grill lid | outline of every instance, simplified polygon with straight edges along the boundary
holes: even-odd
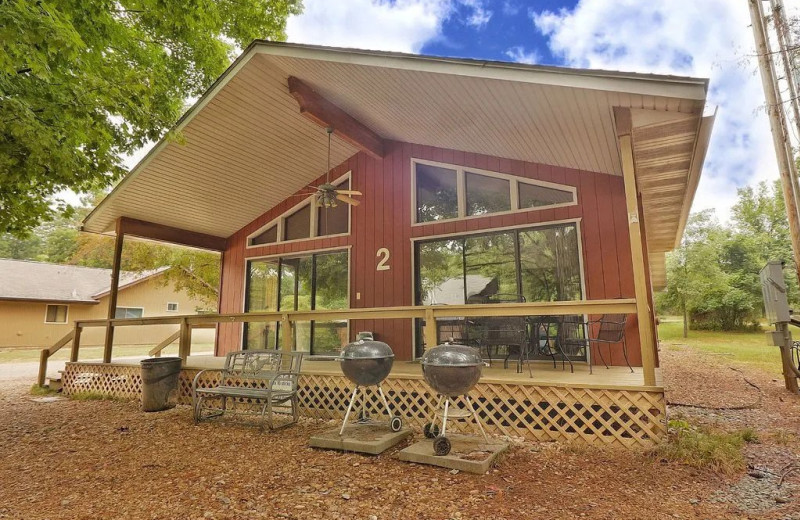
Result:
[[[467,346],[455,344],[443,344],[432,348],[425,353],[421,361],[422,365],[429,366],[450,366],[465,367],[482,365],[483,363],[479,350],[475,348]]]
[[[342,360],[353,359],[375,359],[394,358],[394,354],[390,346],[383,342],[372,340],[359,340],[346,345],[342,351],[340,356]]]

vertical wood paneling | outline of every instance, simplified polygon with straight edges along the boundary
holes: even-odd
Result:
[[[623,184],[621,178],[595,173],[414,144],[391,142],[387,144],[387,155],[381,161],[359,153],[333,169],[330,177],[335,178],[351,170],[353,189],[362,191],[361,205],[352,208],[351,234],[345,237],[325,238],[245,249],[246,236],[302,200],[299,196],[288,199],[265,213],[230,238],[228,250],[224,253],[220,312],[241,312],[244,308],[245,258],[303,252],[321,248],[350,246],[351,264],[350,280],[351,308],[411,305],[413,280],[411,238],[472,231],[574,218],[580,218],[586,292],[585,297],[590,299],[633,297],[633,281]],[[577,187],[579,204],[563,208],[536,210],[501,216],[488,216],[460,221],[411,226],[411,158],[430,160],[493,171]],[[350,334],[369,329],[392,346],[399,360],[412,358],[412,320],[352,320]],[[220,324],[218,355],[241,348],[241,324]],[[626,334],[632,363],[640,364],[637,326],[633,318]],[[390,270],[377,272],[376,252],[379,247],[387,247],[391,252]],[[622,356],[615,352],[613,364],[623,364]]]

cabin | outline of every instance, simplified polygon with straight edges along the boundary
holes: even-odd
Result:
[[[465,341],[470,324],[504,316],[511,322],[564,324],[570,318],[587,324],[579,335],[594,338],[604,316],[623,316],[627,361],[620,343],[583,342],[568,348],[546,329],[526,326],[527,346],[496,344],[473,399],[492,433],[540,439],[632,446],[649,446],[666,432],[666,410],[658,360],[653,291],[665,286],[665,254],[680,242],[701,172],[715,115],[706,113],[707,79],[566,68],[255,41],[85,220],[82,231],[116,235],[117,251],[128,237],[163,241],[220,252],[222,272],[218,313],[145,320],[113,320],[76,324],[64,386],[69,393],[89,384],[93,390],[136,396],[139,368],[112,361],[115,328],[145,327],[169,321],[180,325],[183,396],[194,373],[239,349],[281,348],[309,352],[303,371],[302,412],[311,417],[334,418],[344,413],[348,384],[335,362],[323,360],[365,331],[393,348],[396,366],[384,388],[412,425],[421,426],[433,399],[416,362],[428,347],[444,341]],[[105,365],[79,362],[80,331],[88,326],[106,329]],[[204,327],[216,328],[215,358],[202,360],[191,356],[191,330]]]
[[[12,348],[16,349],[48,347],[73,330],[75,321],[102,319],[106,318],[110,289],[111,269],[64,265],[26,260],[0,259],[0,348]],[[139,272],[121,272],[118,288],[118,298],[114,318],[136,318],[185,314],[196,314],[207,310],[208,303],[202,299],[174,286],[167,278],[167,266]],[[177,330],[176,325],[162,325],[140,330],[122,329],[117,337],[117,343],[123,345],[154,345]],[[84,346],[102,346],[104,342],[103,330],[96,328],[87,331],[81,340]],[[204,330],[195,337],[196,342],[206,344],[214,341],[213,331]]]

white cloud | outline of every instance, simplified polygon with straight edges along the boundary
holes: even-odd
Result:
[[[449,0],[399,0],[392,2],[377,0],[353,0],[341,1],[319,0],[304,0],[304,12],[287,20],[287,34],[289,42],[403,52],[418,53],[425,42],[439,35],[442,23],[450,14],[452,7]]]
[[[551,51],[563,57],[570,66],[707,77],[711,79],[708,101],[719,109],[710,147],[693,209],[715,208],[721,220],[727,219],[736,196],[736,187],[778,177],[768,121],[763,109],[764,96],[754,54],[754,46],[747,2],[732,2],[728,0],[674,0],[663,2],[581,0],[573,11],[530,13],[537,29],[548,36]]]
[[[485,7],[482,0],[459,0],[460,3],[472,11],[466,20],[467,25],[471,26],[477,29],[480,29],[486,26],[490,20],[493,14],[493,12]]]
[[[534,50],[528,51],[522,46],[516,46],[506,50],[505,55],[510,59],[515,62],[527,64],[537,64],[540,60],[540,54]]]

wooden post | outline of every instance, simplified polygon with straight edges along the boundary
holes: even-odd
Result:
[[[43,349],[40,354],[40,363],[37,382],[39,387],[44,387],[46,375],[48,360],[50,354],[48,349]]]
[[[188,323],[185,317],[181,322],[180,326],[179,349],[179,356],[182,360],[182,364],[185,365],[188,357],[191,351],[191,327]]]
[[[425,350],[429,349],[436,346],[438,342],[437,327],[436,320],[432,309],[429,308],[425,310],[425,331],[424,335],[425,345]]]
[[[627,209],[635,293],[641,354],[643,368],[644,384],[648,386],[655,386],[656,382],[655,373],[655,350],[652,312],[648,304],[648,292],[646,278],[646,266],[644,261],[643,244],[640,223],[640,219],[633,153],[631,130],[632,130],[630,110],[614,108],[621,158]]]
[[[286,352],[291,352],[293,348],[294,344],[294,335],[293,324],[289,319],[288,314],[283,314],[281,320],[281,342],[282,350]]]
[[[800,393],[798,386],[798,376],[793,369],[793,362],[790,351],[792,344],[792,337],[787,323],[784,322],[776,324],[777,330],[783,335],[783,343],[779,345],[781,355],[783,371],[786,389],[795,394]]]
[[[116,225],[116,232],[114,254],[113,259],[111,281],[108,304],[108,320],[114,319],[116,313],[122,252],[124,239],[124,234],[122,230],[122,220],[118,219]],[[106,328],[103,358],[104,363],[111,363],[114,331],[113,324],[109,321]]]
[[[72,346],[70,356],[70,362],[77,362],[79,357],[80,339],[82,328],[77,321],[75,327],[73,338]]]

